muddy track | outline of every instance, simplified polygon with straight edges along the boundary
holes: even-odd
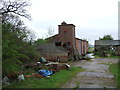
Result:
[[[112,75],[109,71],[109,65],[107,64],[117,63],[118,60],[117,59],[109,58],[102,58],[100,59],[92,59],[92,61],[86,61],[84,60],[80,61],[70,62],[68,63],[72,66],[78,67],[81,67],[85,69],[83,72],[79,72],[76,76],[72,78],[72,80],[63,85],[61,88],[116,88],[116,83],[114,79],[114,75]]]

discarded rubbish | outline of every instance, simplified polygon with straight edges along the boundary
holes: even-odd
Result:
[[[30,75],[25,75],[25,78],[29,78],[33,76]]]
[[[23,74],[22,74],[18,76],[18,80],[21,81],[25,79]]]
[[[31,74],[33,75],[25,75],[26,78],[31,78],[32,77],[39,78],[39,79],[43,77],[42,75],[34,73]]]
[[[54,73],[58,71],[54,69],[49,69]]]
[[[14,80],[17,79],[18,76],[17,73],[9,73],[6,75],[10,80]]]
[[[47,65],[45,66],[55,64],[60,64],[57,62],[51,62],[44,65]]]
[[[60,65],[59,66],[60,70],[64,70],[62,69],[68,70],[70,67],[70,65],[66,64],[62,64]]]
[[[3,82],[9,82],[10,81],[8,77],[6,75],[3,79]]]
[[[37,75],[34,73],[32,73],[32,77],[35,77]]]
[[[91,59],[94,58],[93,53],[89,53],[91,54],[87,54],[86,57],[87,59]]]
[[[46,59],[43,57],[42,56],[39,60],[41,63],[46,62]]]
[[[6,76],[5,76],[2,81],[4,84],[9,85],[10,84],[9,81],[10,81],[8,77]]]
[[[64,69],[67,70],[70,68],[71,68],[69,64],[65,63],[52,62],[51,62],[44,65],[48,66],[49,70],[52,70],[53,72],[54,73]]]
[[[39,70],[38,73],[39,74],[45,77],[53,74],[53,72],[49,70]]]
[[[69,68],[71,68],[69,64],[64,64]]]
[[[58,56],[57,58],[57,62],[60,62],[60,60]]]
[[[41,63],[42,62],[37,62],[37,65],[40,65]]]
[[[44,77],[42,75],[38,74],[37,73],[35,77],[40,79],[40,78]]]
[[[50,79],[50,76],[46,76],[47,79]]]

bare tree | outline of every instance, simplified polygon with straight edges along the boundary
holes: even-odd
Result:
[[[10,14],[14,14],[20,16],[22,16],[26,18],[31,19],[31,18],[26,9],[28,9],[26,8],[30,6],[30,3],[28,1],[30,0],[24,1],[26,0],[3,0],[1,1],[0,2],[0,14],[4,17],[9,14],[10,16]]]
[[[46,35],[47,38],[52,36],[54,33],[54,28],[50,26],[48,27],[48,31]]]

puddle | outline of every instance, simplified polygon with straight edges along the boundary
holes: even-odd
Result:
[[[94,58],[93,53],[89,53],[91,54],[87,54],[86,57],[93,58]]]

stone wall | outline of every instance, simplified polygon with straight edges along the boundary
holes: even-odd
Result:
[[[60,61],[64,62],[68,60],[68,54],[67,50],[60,46],[56,46],[55,43],[49,43],[45,44],[42,44],[37,46],[37,50],[40,54],[40,55],[44,57],[48,60],[53,60],[57,58],[58,56],[60,60]]]

